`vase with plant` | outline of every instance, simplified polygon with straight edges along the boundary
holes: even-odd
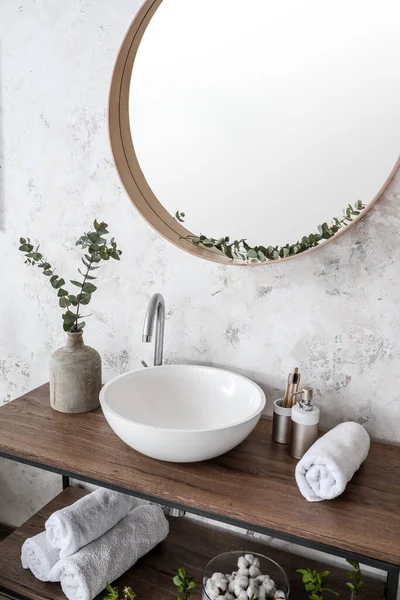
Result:
[[[78,269],[81,280],[70,280],[71,284],[80,290],[75,294],[70,293],[66,288],[64,279],[58,275],[56,271],[40,251],[39,246],[34,247],[29,238],[20,238],[19,250],[24,253],[26,264],[40,268],[57,294],[59,306],[63,309],[62,318],[63,329],[67,334],[67,344],[53,353],[50,362],[50,404],[56,410],[68,413],[77,413],[91,411],[99,406],[99,394],[101,386],[101,358],[96,350],[84,344],[82,334],[85,324],[82,308],[90,303],[93,294],[97,289],[93,282],[96,278],[93,273],[100,267],[102,262],[111,259],[120,260],[121,252],[118,248],[114,238],[109,239],[108,225],[103,222],[98,223],[95,219],[94,230],[85,233],[75,243],[85,252],[82,258],[83,268]]]

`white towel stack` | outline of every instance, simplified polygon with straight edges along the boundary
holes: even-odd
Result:
[[[168,523],[160,507],[150,505],[136,506],[136,501],[129,496],[104,489],[100,489],[82,498],[72,505],[56,512],[48,519],[45,525],[46,531],[26,540],[22,546],[21,559],[23,568],[29,568],[35,577],[42,581],[56,581],[61,583],[62,590],[69,600],[91,600],[105,587],[107,582],[116,579],[136,563],[138,559],[153,548],[167,536],[169,529]]]

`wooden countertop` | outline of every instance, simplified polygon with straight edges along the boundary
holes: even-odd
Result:
[[[252,434],[237,448],[221,457],[201,463],[183,464],[166,463],[143,456],[125,445],[112,431],[106,422],[100,409],[87,414],[69,415],[56,412],[50,408],[48,384],[39,388],[0,408],[0,455],[51,470],[102,484],[172,505],[185,507],[191,512],[283,538],[290,536],[359,554],[372,559],[400,565],[400,447],[373,443],[368,458],[340,497],[332,501],[309,503],[301,496],[294,478],[295,460],[288,456],[286,447],[271,442],[271,423],[263,419]]]

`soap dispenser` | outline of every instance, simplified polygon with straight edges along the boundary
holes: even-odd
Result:
[[[291,418],[291,435],[289,447],[289,451],[291,456],[297,459],[301,459],[304,454],[318,438],[318,427],[320,416],[320,410],[312,403],[313,391],[311,387],[304,387],[301,392],[296,393],[300,398],[292,409]]]

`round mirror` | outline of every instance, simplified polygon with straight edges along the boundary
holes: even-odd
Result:
[[[219,262],[261,263],[295,256],[326,242],[359,218],[381,194],[397,168],[400,142],[400,80],[396,72],[400,47],[398,28],[400,6],[396,1],[370,2],[339,0],[332,2],[285,0],[164,0],[147,0],[136,17],[121,48],[112,83],[110,102],[110,133],[115,160],[123,182],[135,206],[160,233],[184,249]]]

